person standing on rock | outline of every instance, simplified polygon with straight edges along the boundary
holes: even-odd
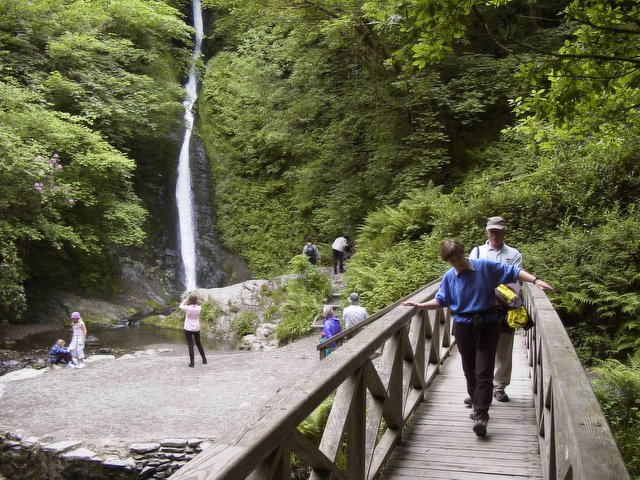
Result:
[[[200,337],[200,317],[201,307],[199,304],[198,297],[194,294],[190,294],[180,303],[180,308],[185,311],[184,330],[185,336],[187,341],[190,360],[189,367],[194,368],[194,340],[202,359],[202,363],[207,365],[207,361]]]
[[[72,338],[69,344],[69,352],[71,352],[72,358],[77,368],[85,368],[84,360],[85,356],[84,352],[84,348],[87,335],[87,329],[85,324],[83,321],[79,312],[73,312],[70,317],[73,323],[72,326]]]

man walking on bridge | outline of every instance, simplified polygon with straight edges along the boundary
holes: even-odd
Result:
[[[494,365],[499,336],[498,314],[496,310],[494,288],[503,283],[530,282],[540,289],[553,289],[549,284],[514,265],[508,265],[486,260],[466,258],[463,244],[456,240],[450,239],[443,242],[440,249],[441,258],[450,264],[451,268],[444,274],[435,298],[423,303],[406,301],[401,304],[421,309],[437,309],[449,306],[453,315],[454,333],[460,354],[468,393],[472,399],[474,411],[471,417],[474,421],[473,430],[478,437],[486,435],[489,417],[488,413],[492,400]]]
[[[493,387],[493,395],[499,402],[506,402],[510,399],[504,389],[510,384],[512,369],[512,355],[515,330],[509,326],[507,319],[508,307],[496,294],[496,306],[500,328],[500,334],[496,354]],[[488,219],[486,227],[487,240],[485,244],[474,247],[469,254],[469,259],[485,259],[522,268],[522,256],[517,249],[506,244],[504,241],[507,231],[506,221],[501,216],[493,216]],[[518,308],[522,304],[520,283],[516,282],[507,285],[519,295],[509,306]],[[471,404],[471,398],[466,398],[465,403]]]

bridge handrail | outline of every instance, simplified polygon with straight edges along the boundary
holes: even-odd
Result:
[[[527,331],[526,339],[538,427],[539,444],[545,480],[567,479],[594,480],[608,479],[626,480],[630,478],[620,451],[584,370],[562,323],[557,313],[544,293],[525,283],[524,294],[525,307],[537,326]]]
[[[260,408],[256,415],[242,427],[228,432],[174,474],[171,480],[203,479],[236,480],[250,478],[289,480],[292,451],[311,469],[311,479],[328,478],[343,480],[364,480],[376,477],[401,437],[404,426],[423,399],[427,388],[439,370],[439,366],[448,356],[453,345],[451,334],[451,314],[443,309],[429,312],[398,306],[396,301],[396,305],[324,360],[302,380],[282,390]],[[298,426],[326,399],[335,392],[335,398],[318,447],[298,430]],[[410,297],[416,301],[423,302],[433,298],[439,285],[435,281]],[[341,470],[337,464],[343,445],[346,457],[346,471]],[[382,355],[373,362],[370,355],[381,350]]]
[[[172,480],[199,479],[237,480],[247,478],[289,480],[291,473],[291,452],[295,453],[311,470],[311,479],[363,480],[376,478],[401,436],[404,427],[419,404],[428,393],[426,389],[437,373],[440,365],[448,356],[453,345],[450,312],[443,309],[433,312],[396,307],[387,312],[319,364],[305,379],[282,390],[261,408],[249,422],[224,434],[214,445],[197,456],[174,474]],[[527,284],[524,288],[525,306],[537,325],[525,333],[538,427],[539,446],[545,480],[630,480],[620,452],[599,404],[559,317],[543,292]],[[319,446],[304,436],[297,428],[320,404],[335,392],[335,397]],[[434,282],[410,298],[420,302],[432,299],[439,285]],[[345,444],[346,471],[338,466],[338,459]],[[375,362],[371,360],[372,353],[382,350],[382,354]]]
[[[321,341],[317,344],[316,348],[319,352],[320,359],[326,358],[326,344],[335,342],[339,347],[345,341],[359,333],[362,329],[387,313],[400,305],[403,301],[407,300],[426,288],[430,287],[434,285],[438,285],[441,279],[439,278],[403,297],[394,303],[376,312],[365,319],[345,329],[338,334],[333,336],[329,339]]]

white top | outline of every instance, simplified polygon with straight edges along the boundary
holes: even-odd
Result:
[[[336,238],[332,244],[332,249],[337,251],[344,252],[345,250],[348,245],[347,239],[346,238],[341,236],[341,237]]]
[[[343,311],[343,319],[345,322],[347,328],[360,322],[365,319],[369,316],[367,310],[363,307],[359,305],[348,305]]]
[[[86,330],[84,322],[81,319],[76,322],[73,322],[72,327],[72,337],[77,337],[83,340],[85,339],[86,334]]]
[[[519,251],[515,248],[503,243],[502,249],[495,249],[490,246],[488,239],[485,244],[474,247],[469,254],[469,258],[476,259],[482,259],[491,260],[500,263],[515,266],[522,269],[522,257]],[[521,288],[520,282],[516,282],[512,284],[508,284],[516,293],[520,294]],[[509,305],[515,307],[520,306],[522,301],[520,296]]]
[[[504,243],[501,249],[495,249],[490,246],[488,240],[485,244],[474,247],[469,254],[469,258],[476,259],[485,259],[494,261],[500,263],[515,266],[522,269],[522,257],[520,253],[517,249]]]

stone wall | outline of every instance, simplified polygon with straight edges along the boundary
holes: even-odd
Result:
[[[40,480],[45,478],[49,480],[123,480],[146,479],[166,479],[210,444],[200,439],[165,439],[157,442],[130,444],[127,458],[103,456],[98,453],[82,447],[82,442],[73,440],[50,443],[44,443],[38,438],[15,431],[0,432],[0,479],[5,478],[13,480]]]

